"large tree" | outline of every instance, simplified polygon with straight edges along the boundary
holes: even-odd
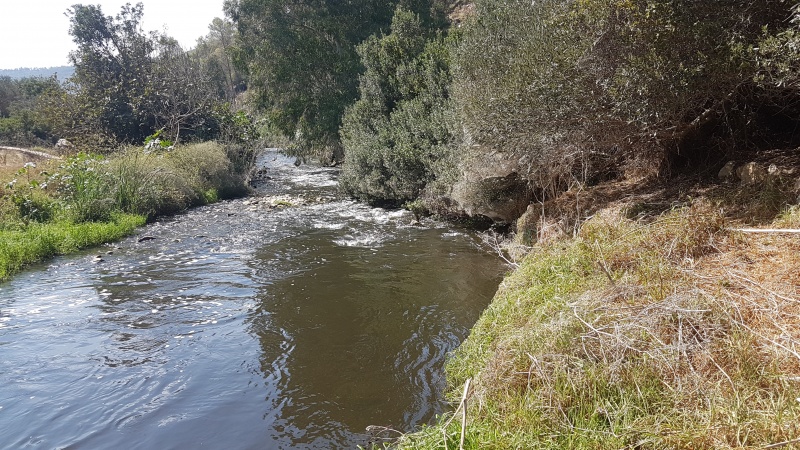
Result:
[[[286,135],[294,138],[295,152],[305,155],[313,154],[340,157],[339,129],[345,108],[357,98],[358,76],[362,70],[355,47],[369,36],[388,28],[396,5],[402,2],[409,10],[425,13],[424,17],[431,17],[432,2],[428,0],[399,1],[395,0],[311,1],[289,0],[227,0],[226,11],[238,26],[242,43],[241,59],[248,68],[250,84],[254,91],[256,105],[267,112],[274,125]]]
[[[196,47],[190,52],[193,56],[197,57],[202,64],[204,70],[208,75],[217,94],[232,104],[235,104],[237,95],[246,88],[244,73],[234,65],[233,56],[237,50],[235,45],[238,34],[234,24],[226,19],[215,18],[209,26],[209,33],[205,36],[198,39]]]
[[[68,12],[70,20],[70,33],[79,48],[70,54],[70,60],[76,70],[73,79],[80,88],[80,92],[98,113],[97,122],[120,141],[135,142],[150,134],[154,124],[152,120],[144,115],[140,106],[144,100],[153,65],[152,55],[155,49],[155,37],[145,33],[142,28],[143,7],[141,3],[133,6],[127,3],[116,17],[106,16],[99,6],[75,4]]]
[[[227,59],[228,72],[223,74],[222,89],[215,88],[210,65],[204,64],[202,52],[185,52],[174,38],[158,33],[147,33],[142,29],[143,7],[140,3],[134,6],[127,3],[115,17],[105,15],[99,6],[76,4],[68,12],[71,23],[70,32],[79,49],[69,55],[76,69],[71,86],[63,100],[53,98],[54,111],[77,112],[70,104],[77,105],[82,124],[91,124],[93,136],[108,137],[117,142],[139,143],[159,130],[163,130],[162,137],[176,142],[180,139],[210,139],[218,136],[230,114],[226,101],[230,102],[234,94],[234,77]],[[224,54],[233,36],[231,25],[218,20],[212,24],[212,35],[216,31]]]

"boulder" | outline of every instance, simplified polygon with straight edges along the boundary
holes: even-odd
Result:
[[[494,152],[489,154],[481,155],[477,161],[471,161],[460,182],[453,187],[452,197],[458,204],[461,210],[471,217],[482,216],[487,217],[497,222],[512,223],[524,213],[533,196],[526,179],[520,176],[516,162],[505,154],[501,152]]]
[[[55,145],[55,148],[61,152],[75,148],[74,147],[74,146],[71,142],[66,139],[61,138],[63,139],[59,139]]]
[[[736,163],[733,161],[728,161],[725,165],[718,173],[718,179],[725,181],[730,180],[734,178],[735,174]]]
[[[759,184],[765,181],[768,174],[767,170],[757,163],[751,162],[743,165],[736,170],[737,177],[738,177],[744,185],[752,185]]]

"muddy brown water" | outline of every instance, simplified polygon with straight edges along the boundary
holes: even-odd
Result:
[[[254,206],[251,198],[223,202],[149,225],[140,234],[102,249],[62,258],[32,268],[0,286],[0,448],[61,449],[235,449],[354,448],[377,440],[366,428],[375,424],[406,432],[431,421],[445,409],[443,363],[446,355],[462,341],[495,292],[504,268],[473,233],[430,221],[416,227],[409,213],[371,208],[336,196],[336,170],[310,166],[294,167],[292,159],[268,151],[260,158],[270,178],[257,186],[257,196],[314,199],[309,203],[270,209],[264,200]]]

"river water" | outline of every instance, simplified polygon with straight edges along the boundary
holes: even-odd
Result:
[[[311,166],[295,167],[292,159],[268,151],[260,159],[270,178],[257,185],[256,198],[234,200],[200,208],[147,226],[137,235],[109,246],[36,266],[0,286],[0,448],[139,449],[228,449],[353,448],[380,440],[366,429],[372,424],[406,432],[431,421],[448,406],[442,400],[444,357],[462,341],[496,290],[504,267],[471,233],[432,221],[418,227],[407,212],[379,210],[336,197],[336,170]]]

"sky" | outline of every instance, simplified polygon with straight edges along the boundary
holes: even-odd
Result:
[[[144,6],[143,28],[147,31],[155,30],[163,31],[179,41],[184,48],[192,48],[198,38],[207,34],[209,25],[215,17],[223,17],[222,0],[39,0],[0,0],[0,69],[11,69],[25,67],[35,68],[68,65],[68,53],[75,48],[69,33],[69,20],[64,14],[71,5],[78,3],[100,5],[105,15],[116,16],[121,6],[128,2],[133,4],[141,2]]]

